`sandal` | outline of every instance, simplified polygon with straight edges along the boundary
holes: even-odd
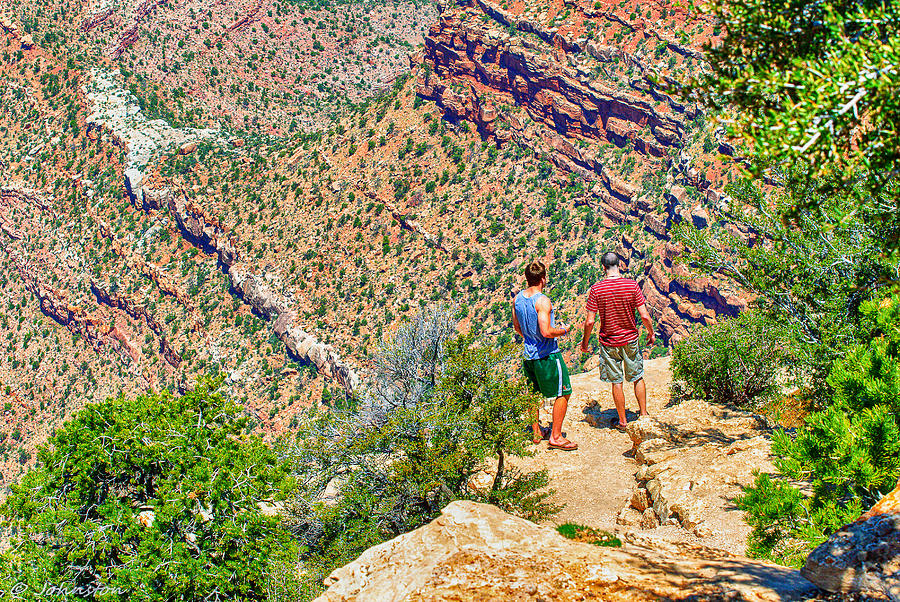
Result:
[[[578,449],[578,444],[567,440],[564,444],[555,444],[548,442],[548,449],[556,449],[566,451],[573,451]]]
[[[610,428],[612,428],[624,433],[625,432],[627,432],[625,427],[620,424],[617,418],[612,418],[610,421]]]

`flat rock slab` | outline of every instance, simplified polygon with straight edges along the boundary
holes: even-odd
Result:
[[[367,550],[355,561],[333,572],[326,580],[329,589],[316,600],[320,602],[371,601],[549,600],[566,601],[584,600],[633,601],[668,599],[676,600],[736,600],[784,602],[809,599],[817,590],[796,571],[695,546],[667,544],[652,547],[626,543],[622,548],[606,548],[568,540],[551,529],[505,513],[494,506],[465,501],[448,504],[441,516],[427,525]]]

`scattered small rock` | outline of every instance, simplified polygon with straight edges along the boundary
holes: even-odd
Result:
[[[197,143],[192,141],[193,142],[188,142],[182,145],[179,149],[179,154],[183,155],[187,155],[193,153],[197,148]]]
[[[646,508],[643,512],[641,516],[640,526],[644,529],[653,529],[660,526],[660,521],[658,516],[653,508]]]
[[[646,489],[641,487],[641,488],[636,489],[631,498],[631,507],[640,512],[643,512],[652,505],[649,494]]]
[[[639,526],[641,523],[642,513],[630,506],[629,506],[622,509],[617,516],[616,523],[623,526]]]
[[[691,213],[691,217],[693,225],[698,229],[702,229],[707,227],[709,223],[709,215],[707,211],[701,206],[697,206]]]

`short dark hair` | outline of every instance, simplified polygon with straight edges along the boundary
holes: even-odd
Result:
[[[610,268],[619,266],[620,260],[619,256],[613,252],[607,252],[601,257],[601,262],[605,270],[607,270]]]
[[[541,261],[535,260],[529,264],[525,269],[525,274],[526,280],[529,286],[535,286],[539,285],[542,279],[546,277],[546,267]]]

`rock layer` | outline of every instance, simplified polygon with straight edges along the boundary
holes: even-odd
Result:
[[[331,346],[320,341],[295,324],[296,314],[284,299],[272,291],[260,276],[241,271],[236,265],[227,269],[233,288],[241,298],[266,318],[275,320],[273,327],[276,336],[284,343],[287,350],[292,357],[298,360],[311,363],[324,375],[337,381],[351,395],[360,385],[360,378],[354,370],[341,359]]]
[[[499,114],[493,105],[484,103],[479,94],[479,87],[507,96],[517,105],[525,107],[530,117],[545,126],[540,135],[554,151],[554,162],[593,179],[601,175],[607,183],[612,177],[597,158],[571,144],[566,138],[602,139],[613,143],[628,140],[647,153],[659,157],[666,146],[679,145],[684,131],[684,122],[670,115],[659,113],[647,100],[589,81],[584,74],[546,54],[526,47],[523,41],[513,38],[498,28],[476,22],[469,18],[464,8],[448,8],[426,38],[425,59],[432,65],[433,75],[421,73],[417,88],[420,95],[433,99],[452,117],[468,119],[501,141],[514,137],[526,146],[533,146],[534,135],[516,117]],[[502,22],[514,20],[500,9],[479,0],[477,7]],[[516,21],[522,31],[540,31],[539,27],[529,22]],[[561,43],[562,49],[579,50],[577,44]],[[556,41],[562,36],[545,32],[544,38]],[[453,83],[467,82],[469,89],[464,92]],[[619,193],[614,185],[609,185],[610,192]]]
[[[166,337],[161,325],[147,308],[137,303],[128,296],[115,294],[111,289],[92,279],[90,288],[99,302],[110,307],[123,310],[134,319],[144,321],[159,339],[160,350],[168,363],[174,368],[178,368],[182,360],[181,356],[175,351]]]
[[[236,265],[240,259],[236,237],[183,190],[145,180],[144,168],[151,159],[165,150],[176,147],[181,155],[197,151],[197,141],[214,138],[217,131],[170,127],[164,120],[147,120],[140,111],[135,98],[122,89],[116,76],[104,70],[96,69],[92,73],[92,82],[85,91],[93,106],[93,112],[88,120],[88,128],[110,132],[114,143],[126,149],[128,165],[124,172],[125,188],[132,203],[145,211],[165,210],[171,215],[185,239],[205,252],[216,256],[221,267],[228,275],[232,284],[231,291],[251,306],[268,320],[276,320],[276,333],[294,359],[314,365],[319,372],[336,380],[350,394],[359,386],[360,379],[356,372],[340,358],[331,346],[321,342],[295,324],[296,314],[284,298],[274,293],[263,281],[263,277],[252,273],[245,267]],[[162,339],[161,346],[169,363],[180,364],[180,358]],[[160,282],[166,278],[158,269],[147,274],[164,290],[173,291]],[[175,295],[187,308],[191,305],[183,291],[173,290]],[[153,266],[141,261],[137,262],[143,272]],[[143,2],[140,7],[154,7],[158,2]],[[101,225],[101,231],[108,235],[110,230]]]
[[[505,513],[490,505],[461,501],[448,504],[440,517],[425,526],[365,551],[357,560],[333,572],[326,580],[329,589],[316,600],[323,602],[374,600],[385,602],[408,600],[575,600],[594,599],[631,601],[667,599],[785,601],[806,599],[814,588],[797,571],[739,557],[728,557],[698,547],[674,546],[661,542],[657,549],[629,543],[620,548],[606,548],[567,540],[553,530]]]

